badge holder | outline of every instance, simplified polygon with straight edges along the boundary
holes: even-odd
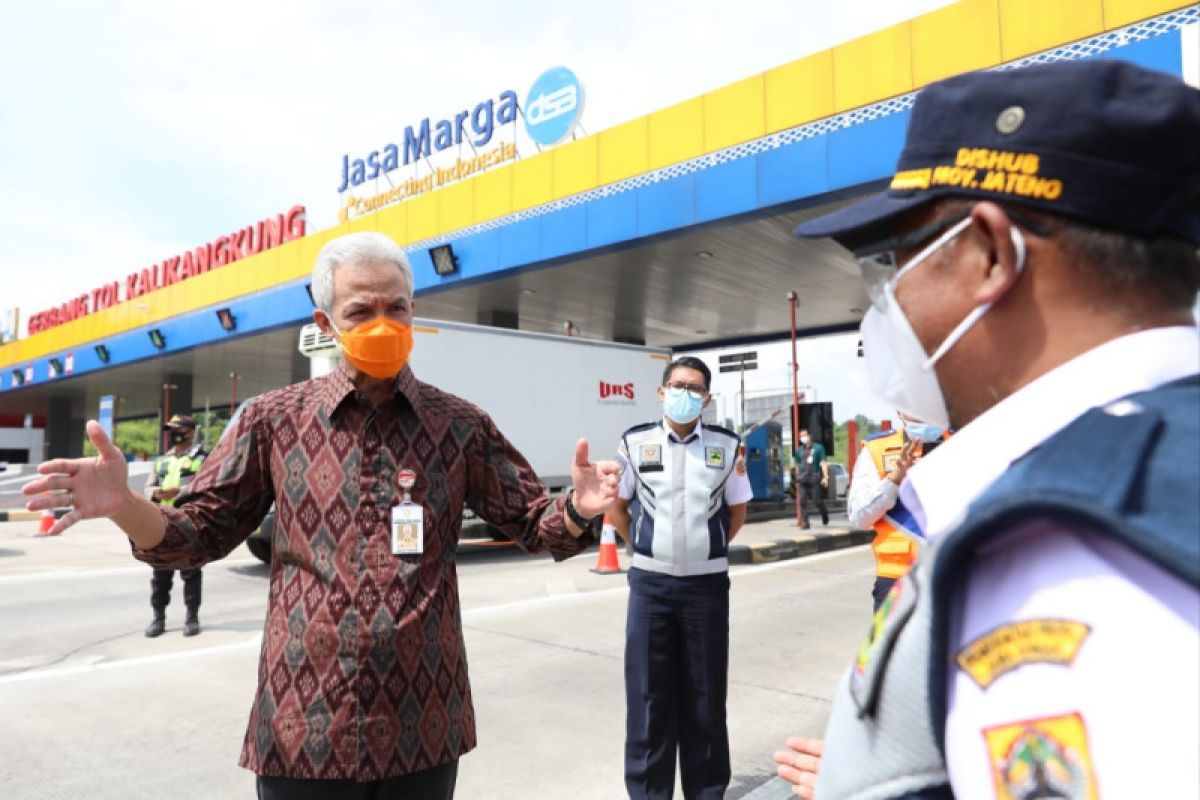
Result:
[[[392,553],[396,555],[418,555],[423,553],[423,507],[412,501],[410,492],[415,483],[416,476],[413,470],[401,470],[398,476],[398,483],[403,492],[401,503],[392,509],[391,541]]]

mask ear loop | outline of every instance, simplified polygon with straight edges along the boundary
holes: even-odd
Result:
[[[937,362],[979,320],[992,306],[992,302],[988,301],[978,306],[952,330],[937,350],[923,363],[922,368],[927,371],[932,369]],[[1027,252],[1026,244],[1022,233],[1015,226],[1010,228],[1010,234],[1016,253],[1015,273],[1018,277],[1025,267]]]

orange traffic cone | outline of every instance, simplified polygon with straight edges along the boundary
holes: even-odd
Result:
[[[597,563],[591,571],[598,574],[618,574],[624,572],[620,567],[618,558],[615,528],[606,513],[603,520],[602,533]]]
[[[56,516],[53,510],[47,509],[42,512],[40,520],[39,527],[38,536],[48,536],[51,529],[54,525],[56,520]]]

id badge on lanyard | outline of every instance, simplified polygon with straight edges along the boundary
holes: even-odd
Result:
[[[398,483],[403,492],[401,503],[392,508],[391,527],[391,547],[393,555],[417,555],[423,553],[423,507],[412,501],[410,491],[415,483],[416,473],[411,470],[401,470],[398,475]]]

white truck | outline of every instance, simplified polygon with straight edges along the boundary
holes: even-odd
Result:
[[[414,342],[410,363],[417,378],[477,404],[489,414],[506,437],[524,455],[552,495],[563,490],[570,484],[569,468],[577,439],[587,438],[592,460],[613,458],[621,434],[631,426],[662,416],[656,391],[672,353],[666,349],[418,318],[413,322]],[[332,339],[310,323],[300,331],[299,351],[310,358],[313,378],[333,370],[341,357]],[[246,543],[256,556],[269,562],[273,513]],[[465,528],[471,535],[485,533],[467,512]]]

